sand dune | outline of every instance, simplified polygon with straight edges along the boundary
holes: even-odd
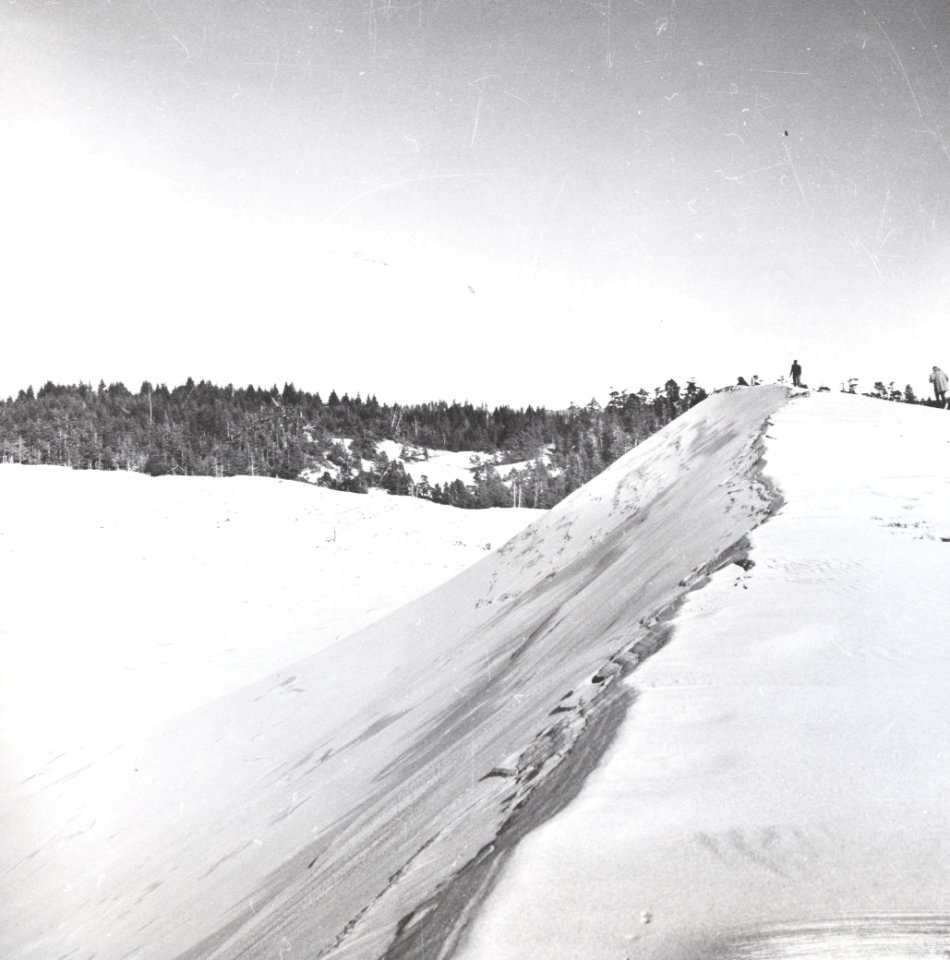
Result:
[[[850,397],[804,395],[769,387],[717,393],[454,579],[363,629],[134,734],[108,755],[57,779],[55,759],[11,795],[2,815],[19,826],[3,880],[2,947],[8,957],[188,958],[552,957],[831,956],[870,941],[879,955],[925,955],[946,924],[948,852],[946,646],[948,426],[937,412]],[[271,630],[281,634],[283,610],[275,610]]]
[[[474,929],[464,960],[572,956],[590,958],[795,957],[878,958],[942,957],[946,954],[950,896],[950,699],[945,695],[950,668],[950,418],[941,412],[841,395],[798,398],[774,415],[765,440],[766,471],[778,484],[786,501],[778,514],[751,534],[750,570],[723,569],[686,601],[676,621],[674,640],[629,679],[637,699],[607,761],[592,775],[575,804],[525,841]]]
[[[625,702],[615,678],[661,641],[679,598],[768,513],[769,497],[756,472],[763,421],[788,397],[784,388],[717,395],[635,450],[502,548],[434,592],[342,641],[134,740],[62,784],[45,779],[29,800],[37,824],[22,860],[6,877],[7,956],[190,957],[276,956],[294,951],[348,957],[413,954],[418,936],[450,942],[471,890],[496,868],[492,863],[449,883],[507,821],[531,819],[522,802],[559,762],[582,729],[603,749]],[[63,816],[64,796],[84,801]],[[549,812],[558,805],[549,799],[535,802]]]
[[[0,643],[0,954],[46,957],[52,948],[67,954],[70,942],[83,943],[89,914],[105,924],[92,939],[124,943],[123,930],[109,918],[108,900],[91,896],[114,880],[114,896],[140,872],[147,877],[131,900],[166,883],[166,875],[150,869],[147,842],[164,846],[165,810],[180,811],[195,777],[213,795],[201,772],[211,761],[200,753],[191,730],[213,730],[201,748],[217,755],[230,732],[230,721],[212,703],[338,640],[431,589],[479,559],[541,514],[530,510],[458,511],[407,498],[351,495],[265,478],[151,478],[136,474],[71,471],[65,468],[0,465],[0,580],[3,597]],[[101,760],[118,748],[122,761],[107,769]],[[224,765],[243,766],[244,757],[230,754]]]
[[[80,472],[57,467],[0,466],[0,572],[5,594],[0,682],[0,725],[10,744],[0,774],[24,778],[44,759],[72,750],[77,766],[174,716],[195,709],[337,641],[452,577],[541,515],[533,510],[444,511],[425,501],[381,495],[357,496],[266,478],[153,478],[127,472]]]

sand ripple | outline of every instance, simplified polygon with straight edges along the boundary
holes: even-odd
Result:
[[[740,935],[719,955],[734,960],[813,960],[919,960],[923,958],[950,958],[950,914],[909,915],[899,914],[837,918],[803,923],[788,923],[766,927]]]

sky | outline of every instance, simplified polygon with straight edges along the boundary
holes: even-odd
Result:
[[[183,382],[187,378],[377,395],[382,400],[468,399],[476,403],[559,406],[692,377],[709,389],[755,374],[774,380],[798,358],[807,384],[837,387],[849,377],[910,383],[923,395],[932,364],[950,366],[950,18],[940,0],[693,0],[525,0],[503,3],[492,0],[69,0],[0,2],[0,253],[4,341],[0,354],[0,396],[47,381]]]

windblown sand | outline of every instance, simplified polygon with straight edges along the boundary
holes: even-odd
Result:
[[[935,957],[950,901],[950,698],[946,697],[950,611],[950,418],[936,411],[839,395],[802,396],[767,387],[715,394],[524,530],[529,514],[470,514],[411,502],[341,495],[259,480],[180,482],[0,467],[5,490],[0,549],[7,615],[3,621],[0,942],[5,958],[121,960],[417,956],[510,957]]]
[[[691,595],[677,619],[672,641],[629,680],[639,696],[609,756],[570,809],[526,839],[474,928],[462,960],[581,958],[801,957],[866,958],[945,957],[950,929],[950,415],[936,411],[834,394],[795,399],[774,416],[765,441],[766,472],[786,498],[781,511],[751,535],[753,569],[729,567]]]

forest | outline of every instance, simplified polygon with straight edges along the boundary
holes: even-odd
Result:
[[[654,392],[613,390],[604,406],[595,399],[559,412],[531,406],[519,409],[440,401],[420,404],[381,403],[374,397],[310,393],[288,384],[268,388],[223,386],[191,379],[177,387],[143,382],[135,393],[121,383],[45,384],[34,393],[32,386],[0,403],[0,462],[62,465],[79,469],[138,471],[155,476],[168,474],[221,476],[254,475],[310,480],[331,488],[360,493],[376,487],[397,495],[414,495],[465,508],[514,505],[549,507],[602,471],[606,466],[707,395],[692,379],[683,390],[672,378]],[[428,450],[470,450],[491,456],[474,470],[473,482],[431,486],[424,475]],[[376,447],[384,439],[401,444],[401,458],[391,460]]]
[[[143,382],[136,393],[119,383],[57,385],[49,381],[34,393],[32,386],[0,402],[0,462],[61,465],[79,469],[128,470],[154,475],[256,475],[305,480],[338,490],[363,493],[373,488],[466,508],[513,506],[549,508],[592,478],[612,462],[708,395],[691,379],[683,389],[673,378],[652,391],[611,390],[605,405],[595,400],[556,411],[534,406],[518,409],[442,401],[405,405],[333,392],[326,399],[288,384],[268,388],[223,386],[190,379],[178,387]],[[471,451],[489,455],[474,463],[471,483],[429,484],[424,466],[430,450]],[[918,402],[909,385],[903,392],[879,381],[867,395],[891,401]],[[386,439],[400,444],[400,459],[391,459],[376,446]],[[841,386],[854,393],[856,380]]]

